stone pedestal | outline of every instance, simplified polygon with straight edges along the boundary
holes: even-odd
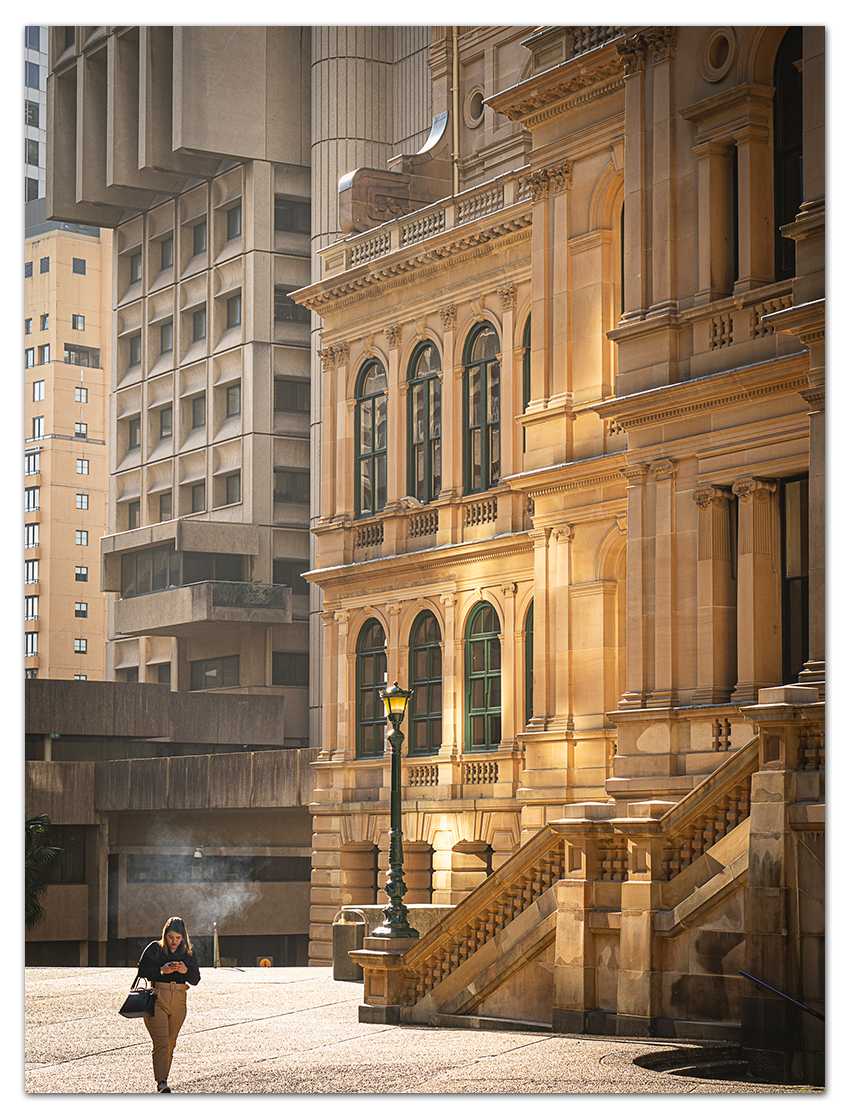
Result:
[[[405,1001],[406,971],[403,961],[405,952],[419,943],[419,938],[398,938],[366,937],[362,950],[351,952],[350,957],[364,970],[364,1003],[359,1006],[358,1021],[364,1023],[396,1024],[400,1022],[401,1007]]]

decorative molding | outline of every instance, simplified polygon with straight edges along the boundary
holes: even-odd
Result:
[[[749,478],[735,481],[732,485],[732,493],[742,502],[748,502],[752,497],[759,501],[764,501],[768,499],[770,494],[776,491],[777,485],[776,481],[757,478]]]
[[[478,298],[470,301],[473,317],[475,322],[482,322],[486,317],[482,307],[485,297],[483,293]]]
[[[652,50],[652,58],[653,66],[665,61],[673,60],[675,52],[675,40],[676,36],[675,29],[671,27],[657,27],[644,32],[644,38],[648,50]]]
[[[501,592],[505,598],[515,598],[517,591],[517,584],[514,582],[507,582],[501,585]]]
[[[334,347],[330,346],[318,350],[317,353],[320,359],[322,366],[324,372],[332,371],[334,367]]]
[[[646,62],[647,41],[642,34],[634,34],[626,38],[621,42],[616,44],[616,49],[622,61],[625,74],[628,77],[645,70]]]
[[[647,463],[640,464],[630,464],[620,468],[620,474],[624,476],[630,486],[640,486],[645,484],[649,466]]]
[[[522,121],[527,126],[537,125],[550,116],[556,115],[574,106],[567,103],[577,95],[584,95],[583,99],[607,93],[612,86],[612,78],[622,82],[623,60],[619,54],[619,44],[616,44],[618,53],[594,66],[579,71],[550,85],[540,85],[537,89],[533,88],[535,78],[525,84],[525,96],[511,103],[504,94],[487,102],[511,121]]]
[[[704,510],[713,505],[720,506],[731,500],[732,495],[731,491],[725,488],[712,485],[708,485],[694,490],[692,494],[693,499],[700,508]]]
[[[333,612],[333,620],[339,624],[347,624],[350,618],[350,611],[346,609],[341,609]]]
[[[571,188],[572,182],[572,161],[566,160],[556,164],[535,170],[523,177],[522,183],[534,203],[549,197],[550,187],[556,191],[560,191]]]
[[[552,531],[552,536],[557,542],[572,543],[575,537],[575,526],[569,523],[568,525],[555,527]]]
[[[439,595],[440,601],[445,607],[453,607],[456,605],[458,596],[455,592],[444,592]]]
[[[403,605],[398,601],[386,602],[386,610],[388,615],[399,615]]]
[[[384,328],[384,334],[390,348],[398,348],[401,338],[401,326],[397,323],[393,323]]]
[[[346,340],[333,347],[335,360],[340,364],[347,365],[349,360],[349,343]]]
[[[374,333],[370,333],[367,337],[361,339],[360,341],[364,352],[369,359],[375,357],[373,345],[374,341]]]

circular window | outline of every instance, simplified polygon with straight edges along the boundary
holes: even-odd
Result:
[[[703,39],[700,50],[699,59],[699,68],[702,75],[708,82],[716,82],[722,79],[729,71],[734,61],[736,45],[735,35],[732,27],[717,27],[708,32]]]
[[[472,88],[467,95],[464,102],[463,113],[465,124],[469,127],[473,128],[478,126],[482,123],[484,115],[484,89],[479,85]]]

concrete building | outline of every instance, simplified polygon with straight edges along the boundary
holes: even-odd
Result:
[[[47,132],[46,112],[48,63],[47,46],[48,28],[44,26],[25,26],[24,32],[25,142],[25,204],[45,196]]]
[[[107,603],[100,589],[100,540],[107,528],[108,466],[108,392],[112,347],[111,314],[112,232],[94,227],[46,221],[44,198],[26,203],[24,304],[25,316],[24,445],[25,673],[28,678],[105,680]]]
[[[762,1070],[817,1079],[823,1040],[783,998],[758,995],[739,967],[819,1010],[823,1006],[824,372],[824,37],[822,27],[527,27],[402,28],[78,28],[72,46],[52,30],[50,214],[116,227],[114,455],[104,586],[117,594],[112,632],[118,672],[135,657],[143,681],[169,663],[173,690],[204,680],[254,693],[275,688],[273,658],[291,631],[224,616],[182,576],[188,554],[239,556],[242,576],[266,582],[286,548],[272,498],[274,469],[294,470],[289,433],[270,430],[272,378],[287,376],[293,344],[268,332],[275,286],[298,288],[299,270],[267,235],[275,201],[312,201],[312,280],[286,299],[314,314],[312,404],[313,539],[311,666],[315,770],[310,960],[330,963],[332,918],[341,906],[375,904],[385,880],[391,768],[378,692],[389,679],[415,688],[402,771],[408,901],[454,908],[414,946],[372,946],[360,959],[366,971],[364,1014],[386,1022],[455,1015],[520,1018],[570,1030],[739,1039]],[[138,568],[169,548],[184,560],[140,604]],[[231,428],[226,392],[239,383],[246,406]],[[244,500],[222,503],[222,484],[238,471]],[[159,410],[171,407],[172,434],[157,428]],[[240,294],[242,323],[231,326],[230,301]],[[239,206],[242,233],[231,235],[229,212]],[[174,361],[161,342],[173,322]],[[314,670],[322,648],[321,708]]]

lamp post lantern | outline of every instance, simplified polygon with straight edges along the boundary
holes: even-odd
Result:
[[[395,681],[392,687],[380,692],[392,730],[388,735],[391,751],[391,791],[389,847],[389,870],[385,890],[390,902],[384,910],[385,919],[381,926],[373,930],[371,936],[389,938],[418,938],[418,932],[409,925],[407,909],[402,900],[406,890],[403,871],[403,849],[401,819],[401,748],[404,738],[400,726],[413,691],[401,689]]]

